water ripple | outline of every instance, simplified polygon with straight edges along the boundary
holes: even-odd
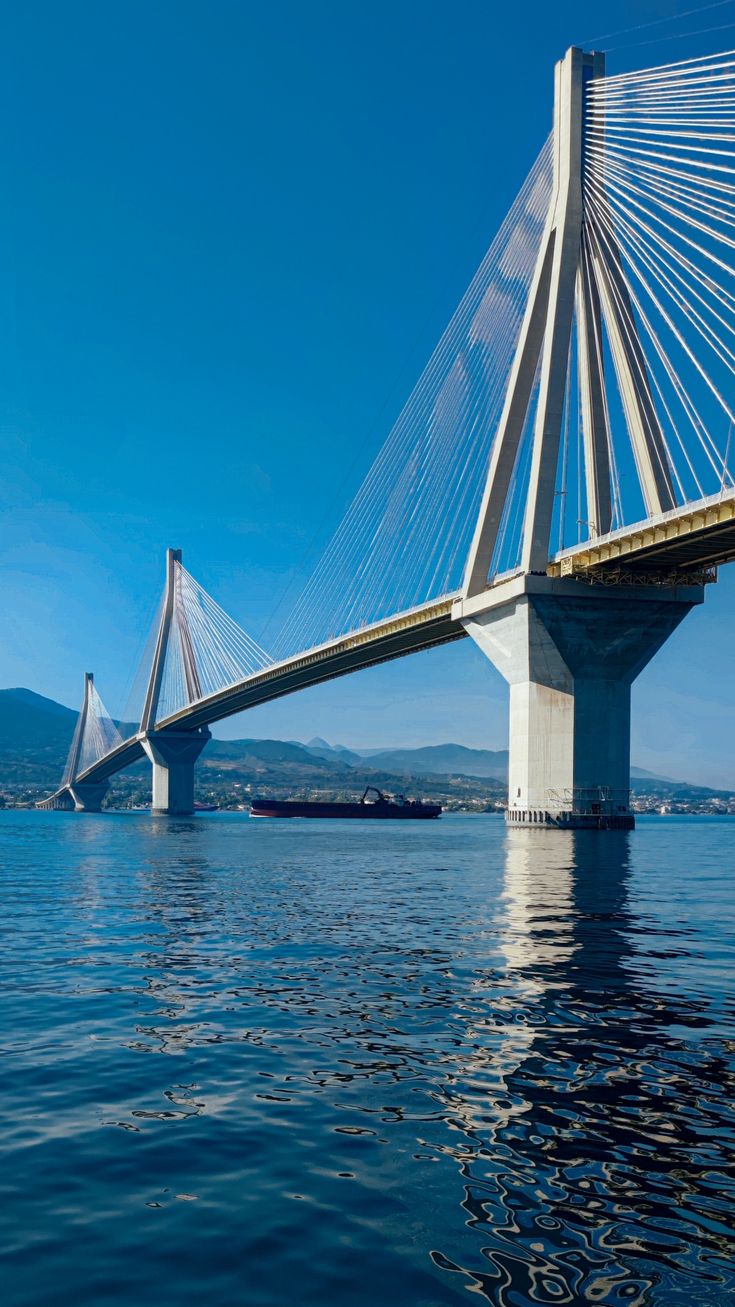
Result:
[[[256,824],[233,815],[167,823],[141,817],[1,813],[5,852],[3,946],[0,956],[0,1053],[3,1059],[0,1221],[9,1307],[41,1307],[64,1298],[80,1305],[281,1307],[285,1303],[440,1307],[480,1298],[499,1307],[592,1302],[651,1307],[726,1304],[735,1288],[733,1145],[735,1141],[735,1013],[732,995],[735,901],[731,887],[733,823],[656,821],[627,836],[505,830],[496,819],[454,818],[425,830],[359,829],[338,823]]]

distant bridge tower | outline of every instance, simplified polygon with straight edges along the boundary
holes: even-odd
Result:
[[[168,548],[166,558],[166,585],[154,655],[140,723],[141,742],[153,768],[152,809],[154,813],[173,815],[190,815],[194,810],[194,765],[212,734],[206,729],[157,732],[155,728],[164,677],[166,659],[173,637],[177,642],[181,666],[189,697],[195,699],[201,696],[197,667],[181,605],[177,604],[177,593],[180,581],[181,550]]]
[[[601,329],[603,321],[647,513],[654,515],[676,507],[671,478],[644,357],[612,235],[605,250],[586,229],[583,178],[585,86],[604,74],[604,55],[571,48],[556,68],[554,128],[554,191],[507,390],[461,596],[452,613],[510,684],[509,822],[525,825],[634,825],[629,808],[631,683],[692,607],[704,599],[701,585],[634,584],[611,587],[547,575],[556,480],[575,305],[588,512],[592,537],[611,529],[609,439]],[[524,521],[521,573],[490,588],[488,578],[522,436],[536,382],[537,392],[529,489]]]
[[[62,785],[65,789],[65,794],[59,805],[63,807],[73,806],[76,812],[99,812],[109,787],[108,778],[85,778],[85,771],[105,753],[121,740],[116,727],[109,717],[95,688],[93,672],[86,672],[84,679],[84,691],[82,704],[66,763]]]

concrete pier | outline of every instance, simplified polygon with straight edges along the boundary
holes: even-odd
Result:
[[[73,800],[74,812],[91,812],[100,813],[101,805],[109,789],[109,780],[104,780],[97,782],[73,782],[69,787],[69,792]]]
[[[144,749],[152,764],[153,776],[152,811],[159,814],[174,815],[188,815],[194,812],[194,766],[204,747],[211,737],[210,732],[206,729],[195,731],[173,732],[148,732],[142,741]]]
[[[509,792],[507,820],[516,825],[631,829],[635,822],[629,806],[630,772],[630,702],[631,684],[692,607],[703,599],[701,586],[644,586],[606,587],[527,574],[485,593],[484,602],[463,603],[465,629],[510,685]]]

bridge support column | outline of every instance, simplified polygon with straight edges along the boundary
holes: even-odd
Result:
[[[74,812],[91,812],[100,813],[101,805],[109,789],[109,780],[104,780],[100,782],[72,782],[69,786],[69,792],[73,800]]]
[[[207,729],[197,731],[175,732],[148,732],[142,742],[153,768],[153,788],[152,809],[154,813],[173,815],[188,815],[194,812],[194,765],[211,736]]]
[[[630,695],[632,682],[690,610],[703,599],[702,587],[604,587],[540,576],[524,576],[498,587],[493,605],[475,613],[461,614],[466,630],[510,685],[509,795],[507,817],[509,823],[570,828],[629,829],[635,825],[629,804],[630,774]],[[480,608],[479,597],[473,605],[465,603],[460,608]]]

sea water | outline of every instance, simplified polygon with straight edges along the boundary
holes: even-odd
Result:
[[[735,821],[645,818],[633,834],[510,830],[495,817],[449,817],[433,823],[254,822],[242,813],[169,820],[144,813],[88,815],[0,812],[2,891],[0,970],[0,1273],[4,1306],[257,1307],[443,1307],[450,1304],[726,1304],[735,1288],[733,1217],[735,1106]]]

